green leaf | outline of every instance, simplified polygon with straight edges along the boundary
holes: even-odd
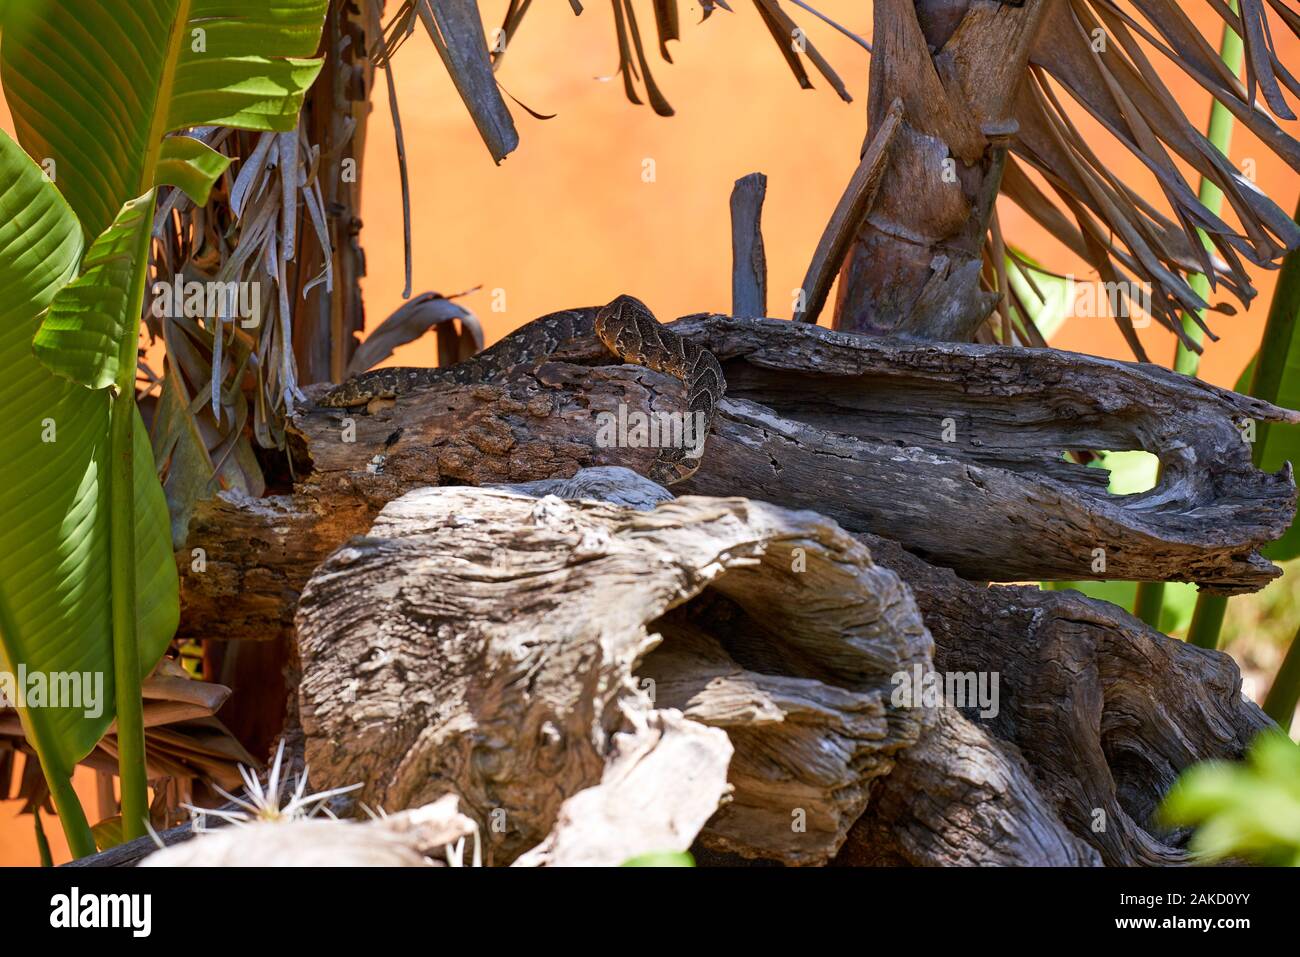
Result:
[[[43,311],[72,276],[83,249],[82,230],[67,203],[13,139],[0,135],[0,255],[0,418],[0,462],[4,462],[5,480],[0,486],[0,665],[12,673],[23,663],[28,672],[98,673],[102,678],[101,714],[91,717],[78,707],[30,707],[19,710],[24,728],[48,773],[66,773],[92,749],[112,721],[115,684],[113,672],[108,511],[101,501],[108,479],[109,391],[91,391],[53,374],[37,360],[31,345]],[[165,650],[178,622],[177,576],[169,538],[166,505],[156,478],[148,438],[137,412],[134,431],[137,633],[143,671],[152,666]]]
[[[1252,744],[1245,763],[1213,761],[1195,765],[1185,770],[1166,798],[1159,813],[1165,822],[1178,825],[1198,825],[1190,846],[1196,854],[1213,859],[1239,854],[1269,864],[1300,865],[1300,748],[1280,731],[1264,731]]]
[[[683,852],[661,851],[659,852],[650,852],[630,858],[622,863],[621,867],[694,867],[694,859],[689,853]]]
[[[1274,295],[1260,348],[1237,382],[1236,390],[1290,409],[1300,409],[1300,252],[1293,251],[1285,258]],[[1288,462],[1300,469],[1300,426],[1280,423],[1258,423],[1253,460],[1262,471],[1275,472]],[[1294,521],[1282,537],[1260,549],[1262,554],[1275,561],[1288,561],[1300,556],[1300,521]]]
[[[87,236],[96,237],[109,226],[124,203],[163,182],[178,183],[197,199],[216,180],[218,164],[187,143],[165,144],[166,133],[198,126],[221,125],[260,131],[294,130],[303,98],[322,64],[315,58],[328,0],[53,0],[13,7],[0,44],[0,75],[20,143],[39,162],[52,158],[54,181],[72,206]]]
[[[125,838],[122,819],[120,814],[102,820],[93,826],[92,832],[96,845],[101,852],[124,843]]]
[[[192,137],[176,135],[164,138],[157,167],[156,181],[158,185],[173,185],[183,190],[197,206],[206,205],[213,184],[231,163],[231,159],[216,151]]]
[[[79,276],[56,294],[32,344],[37,357],[51,371],[90,389],[103,389],[117,381],[123,362],[134,369],[138,315],[146,276],[155,192],[150,192],[126,204],[113,224],[94,242],[86,256]]]

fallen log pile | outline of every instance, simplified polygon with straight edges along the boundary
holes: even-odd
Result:
[[[308,760],[329,785],[363,782],[364,800],[396,811],[456,793],[495,862],[557,863],[608,858],[615,833],[629,835],[619,854],[655,841],[696,848],[703,860],[769,859],[789,863],[950,863],[1153,864],[1185,860],[1182,835],[1161,830],[1152,811],[1180,769],[1201,758],[1235,756],[1268,720],[1242,697],[1232,659],[1166,638],[1115,608],[1074,594],[983,583],[1056,578],[1185,579],[1225,593],[1259,588],[1277,573],[1257,550],[1287,527],[1296,505],[1292,474],[1256,471],[1241,431],[1251,421],[1298,421],[1300,416],[1154,368],[1056,352],[848,337],[795,323],[693,316],[674,325],[719,356],[730,384],[698,473],[670,493],[623,469],[645,470],[656,450],[598,442],[598,413],[650,415],[681,403],[678,382],[640,367],[615,365],[597,341],[579,342],[501,383],[428,389],[358,413],[309,408],[293,420],[294,490],[255,501],[223,494],[196,508],[182,562],[182,635],[289,642],[301,659],[295,679]],[[1139,496],[1109,496],[1104,473],[1065,458],[1067,450],[1146,448],[1164,463],[1160,486]],[[898,703],[899,684],[934,670],[940,683],[954,675],[998,681],[995,708],[941,698]],[[621,805],[638,793],[660,809],[635,830]],[[606,822],[600,839],[574,829],[577,820]]]

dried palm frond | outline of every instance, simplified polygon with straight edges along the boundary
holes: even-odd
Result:
[[[146,731],[146,759],[148,774],[158,796],[151,813],[156,824],[168,826],[181,803],[194,800],[196,789],[205,799],[242,782],[240,767],[259,764],[214,716],[230,695],[230,688],[190,678],[178,663],[165,657],[142,685]],[[0,799],[19,798],[25,801],[20,813],[36,813],[38,808],[54,813],[44,776],[14,711],[0,708]],[[110,731],[81,763],[88,767],[112,776],[118,769],[116,736]],[[12,788],[13,757],[20,752],[27,755],[17,789]]]
[[[370,333],[356,351],[347,369],[347,375],[352,376],[369,370],[388,357],[400,346],[419,339],[431,329],[436,329],[439,366],[454,365],[481,351],[484,345],[484,336],[481,324],[473,313],[454,302],[456,296],[448,297],[430,291],[402,305]]]
[[[1203,308],[1232,315],[1231,304],[1206,304],[1187,282],[1188,273],[1204,273],[1213,291],[1222,288],[1246,305],[1256,293],[1243,261],[1267,267],[1300,243],[1300,227],[1231,163],[1186,116],[1147,54],[1151,48],[1211,93],[1294,169],[1300,170],[1300,143],[1285,133],[1254,97],[1259,89],[1276,115],[1294,118],[1279,84],[1300,96],[1300,87],[1275,56],[1265,0],[1242,0],[1240,17],[1220,0],[1210,0],[1209,6],[1246,40],[1246,84],[1232,74],[1175,0],[1133,0],[1136,17],[1111,0],[1060,0],[1046,5],[1030,59],[1030,73],[1022,86],[1015,114],[1019,127],[1012,141],[1012,152],[1056,193],[1057,203],[1048,198],[1019,164],[1010,161],[1002,185],[1003,193],[1110,282],[1150,290],[1150,317],[1177,334],[1187,347],[1200,350],[1183,331],[1179,314],[1194,316]],[[1110,170],[1103,151],[1078,129],[1058,89],[1087,111],[1110,135],[1111,141],[1139,158],[1155,177],[1169,212],[1162,212],[1133,185],[1121,182]],[[1175,156],[1222,190],[1240,225],[1240,233],[1206,208],[1175,163]],[[1287,0],[1268,0],[1281,21],[1300,37],[1300,17]],[[1143,356],[1130,322],[1119,320],[1137,356]],[[1197,232],[1206,234],[1215,251],[1208,253]]]
[[[518,136],[494,76],[534,0],[512,0],[490,43],[486,40],[474,0],[402,0],[390,19],[382,40],[371,53],[378,65],[388,65],[394,52],[410,38],[417,19],[425,26],[494,159],[499,163],[518,144]],[[657,114],[667,117],[675,112],[652,75],[635,0],[610,0],[618,59],[616,69],[629,102],[640,105],[647,101]],[[754,0],[754,5],[800,86],[809,88],[813,85],[803,61],[805,57],[846,102],[852,101],[843,82],[793,18],[783,9],[779,0]],[[679,0],[649,0],[654,21],[656,44],[663,61],[672,62],[667,42],[681,40]],[[869,50],[867,42],[802,0],[792,2]],[[718,8],[733,12],[726,0],[703,0],[701,21],[708,19]],[[583,4],[570,0],[575,15],[583,13]],[[645,100],[637,89],[643,87]]]
[[[151,429],[155,457],[168,499],[175,543],[183,543],[193,503],[220,489],[234,489],[253,496],[261,496],[266,484],[252,448],[254,442],[264,448],[283,448],[283,420],[303,397],[298,385],[291,318],[294,303],[318,285],[333,289],[332,258],[327,255],[317,276],[301,276],[297,259],[299,219],[306,221],[321,249],[332,249],[319,177],[319,148],[308,143],[302,128],[292,133],[232,134],[220,130],[210,143],[234,159],[207,206],[198,209],[175,189],[164,198],[155,218],[152,281],[157,295],[175,299],[145,316],[151,333],[166,345],[166,363]],[[205,294],[199,309],[190,309],[185,289],[226,290],[215,299]]]

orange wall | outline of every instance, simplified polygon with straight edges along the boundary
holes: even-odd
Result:
[[[32,817],[19,814],[23,802],[19,800],[0,801],[0,866],[33,866],[41,864]],[[93,770],[79,766],[74,775],[74,787],[92,825],[99,820],[97,808],[95,776]],[[58,818],[42,811],[42,822],[54,863],[61,864],[72,858]],[[20,779],[26,755],[18,755],[14,778],[15,787]]]
[[[729,195],[734,179],[756,170],[769,176],[764,228],[769,271],[769,313],[788,319],[791,291],[800,284],[819,235],[854,167],[864,137],[868,56],[862,48],[791,4],[785,5],[843,77],[855,101],[846,105],[816,76],[814,90],[799,89],[751,4],[741,3],[699,25],[698,4],[683,4],[683,42],[671,44],[672,66],[652,54],[652,72],[678,115],[664,119],[625,100],[616,68],[612,13],[607,4],[592,4],[576,19],[565,2],[534,3],[499,72],[502,86],[537,112],[559,114],[542,122],[514,109],[522,144],[495,168],[427,36],[417,32],[394,58],[413,194],[414,292],[432,289],[446,294],[483,286],[463,301],[484,322],[490,342],[548,310],[603,302],[624,291],[640,297],[663,319],[701,310],[727,311],[730,299]],[[392,129],[384,91],[379,91],[367,139],[363,220],[369,274],[364,286],[369,326],[375,325],[402,302],[401,204]],[[1275,274],[1260,271],[1255,308],[1210,324],[1224,339],[1210,348],[1203,374],[1230,386],[1258,343]],[[1300,179],[1239,129],[1231,156],[1256,158],[1259,184],[1288,212],[1293,211]],[[1013,206],[1002,204],[1003,224],[1010,241],[1056,269],[1087,274]],[[1130,356],[1110,319],[1076,319],[1062,330],[1054,345],[1121,358]],[[811,4],[859,35],[870,36],[871,3],[863,0],[820,0]],[[1199,127],[1208,115],[1209,97],[1180,74],[1168,73],[1173,92]],[[1132,183],[1151,183],[1145,167],[1116,147],[1113,168]],[[1173,352],[1173,336],[1153,328],[1142,335],[1153,358],[1165,361]],[[391,362],[417,365],[434,363],[433,343],[408,345]],[[1203,4],[1190,10],[1217,46],[1217,21]],[[486,23],[499,24],[507,0],[480,1]],[[1278,29],[1282,62],[1295,64],[1300,46]],[[648,2],[637,2],[643,33],[654,28]],[[505,290],[506,311],[492,312],[492,289]],[[656,161],[656,182],[641,181],[645,158]],[[1097,127],[1082,115],[1075,119],[1086,132]],[[1104,153],[1107,140],[1099,135],[1091,142]]]

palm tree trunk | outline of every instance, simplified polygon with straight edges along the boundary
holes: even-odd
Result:
[[[868,143],[884,119],[893,100],[902,99],[905,113],[876,202],[860,227],[841,274],[833,327],[847,331],[969,341],[996,305],[996,294],[980,290],[981,250],[1002,177],[1008,141],[1015,129],[1011,114],[1046,0],[973,4],[968,0],[877,0],[874,10],[874,51],[871,68]]]

